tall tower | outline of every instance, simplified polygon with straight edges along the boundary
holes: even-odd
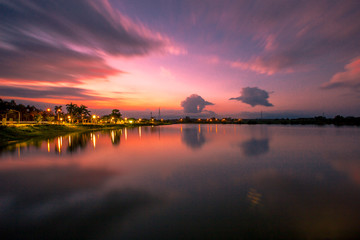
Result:
[[[158,119],[160,120],[161,119],[160,116],[161,116],[160,113],[160,108],[159,106],[158,115]]]

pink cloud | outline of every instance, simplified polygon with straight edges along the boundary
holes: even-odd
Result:
[[[335,88],[349,88],[357,90],[360,88],[360,57],[356,57],[358,58],[353,59],[350,63],[345,66],[345,71],[337,73],[330,79],[330,81],[322,85],[322,88],[328,89]]]
[[[287,59],[286,57],[282,56],[278,56],[273,58],[272,57],[271,61],[266,60],[266,58],[262,57],[256,57],[247,62],[238,61],[232,62],[231,61],[230,66],[235,68],[239,68],[243,70],[249,70],[257,73],[269,75],[272,75],[279,72],[293,72],[293,69],[291,67],[287,66],[291,61],[291,59]]]

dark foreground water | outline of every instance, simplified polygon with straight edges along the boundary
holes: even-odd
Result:
[[[171,125],[173,126],[148,127],[69,135],[45,141],[19,144],[8,149],[0,149],[0,239],[360,239],[360,128],[303,126],[227,125]]]

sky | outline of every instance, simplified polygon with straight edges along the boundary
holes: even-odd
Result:
[[[45,108],[69,103],[84,104],[97,114],[105,114],[115,108],[128,116],[149,117],[151,111],[156,117],[160,108],[162,117],[233,117],[240,118],[259,117],[261,112],[265,118],[284,117],[304,117],[345,115],[360,116],[360,0],[303,1],[207,0],[202,1],[182,0],[20,0],[0,0],[0,98]]]

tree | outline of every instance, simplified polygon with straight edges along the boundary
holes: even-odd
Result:
[[[82,121],[85,120],[83,119],[91,116],[90,114],[90,111],[87,109],[88,107],[84,105],[79,105],[81,106],[77,108],[77,112]]]
[[[72,104],[72,101],[70,104],[66,104],[66,109],[69,115],[70,115],[71,121],[72,122],[74,118],[78,108],[77,104]]]
[[[62,106],[60,105],[58,106],[56,106],[54,107],[56,116],[57,116],[57,120],[59,121],[60,120],[60,116],[62,111]]]
[[[43,117],[40,113],[39,113],[35,115],[35,120],[38,124],[39,123],[42,121]]]
[[[77,104],[72,104],[72,101],[70,104],[66,104],[66,109],[68,113],[68,114],[73,115],[78,107]]]
[[[122,115],[118,109],[113,109],[111,114],[109,115],[115,119],[120,119]]]
[[[56,118],[52,115],[48,115],[47,114],[46,119],[48,122],[51,122]]]

